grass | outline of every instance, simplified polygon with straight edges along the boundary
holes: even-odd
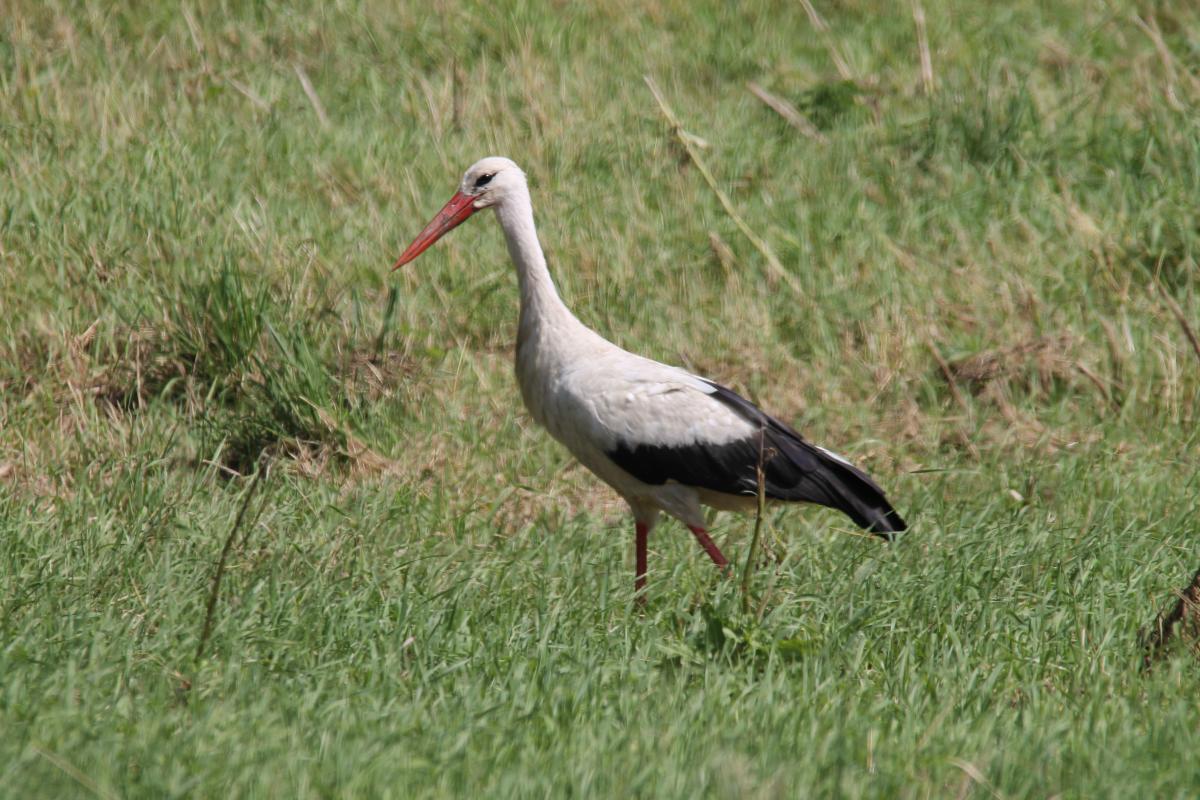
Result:
[[[926,95],[911,8],[870,1],[814,4],[830,30],[820,37],[798,3],[445,4],[200,2],[180,7],[15,0],[0,20],[0,729],[0,794],[11,796],[796,796],[1193,796],[1200,786],[1197,665],[1184,648],[1143,673],[1138,634],[1197,568],[1199,363],[1169,301],[1198,327],[1200,15],[1179,4],[924,4],[935,90]],[[467,225],[403,273],[387,266],[452,190],[463,168],[486,153],[510,154],[531,174],[543,240],[563,294],[582,319],[625,346],[726,381],[872,470],[913,526],[895,547],[851,535],[844,519],[816,510],[770,511],[748,611],[677,525],[662,526],[651,543],[650,604],[643,615],[632,602],[632,527],[619,504],[522,413],[510,369],[517,287],[492,222]],[[642,78],[652,75],[737,211],[774,252],[799,292],[775,277],[681,149]],[[258,469],[265,472],[230,549],[204,655],[196,659],[216,563]],[[797,107],[829,141],[805,137],[746,90],[751,80]],[[740,565],[754,520],[718,515],[713,531]]]

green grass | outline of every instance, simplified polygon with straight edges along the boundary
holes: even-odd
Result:
[[[816,1],[848,78],[797,3],[441,3],[344,2],[325,6],[205,1],[182,6],[15,0],[0,19],[0,795],[14,796],[942,796],[1189,797],[1200,793],[1200,668],[1184,649],[1143,673],[1138,635],[1198,566],[1200,366],[1165,296],[1199,329],[1200,14],[1182,4],[925,4],[936,91],[923,94],[915,29],[908,4]],[[663,525],[652,539],[650,606],[640,614],[632,602],[632,527],[618,502],[527,420],[510,373],[517,286],[492,220],[467,225],[402,273],[387,268],[477,157],[509,154],[530,174],[542,237],[563,294],[582,319],[625,346],[724,380],[874,472],[913,527],[894,547],[855,536],[836,514],[800,508],[770,512],[770,554],[754,573],[750,613],[677,524]],[[774,249],[803,292],[777,284],[676,143],[642,79],[652,74],[743,217]],[[214,568],[255,469],[268,469],[231,551],[204,656],[196,658]],[[802,136],[745,90],[750,80],[791,101],[823,130],[826,144]],[[717,541],[741,565],[753,520],[716,516]],[[328,121],[322,123],[297,73],[308,75]]]

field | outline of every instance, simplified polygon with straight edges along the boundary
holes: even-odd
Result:
[[[872,0],[792,2],[418,3],[127,3],[9,0],[0,24],[0,795],[14,797],[632,796],[651,797],[1191,797],[1200,794],[1200,665],[1182,642],[1145,670],[1140,635],[1200,565],[1200,345],[1200,222],[1200,11],[1187,3],[888,3]],[[476,158],[508,154],[529,173],[543,243],[562,295],[583,320],[623,346],[721,380],[871,470],[912,525],[892,546],[860,535],[840,515],[816,509],[770,509],[748,593],[718,576],[682,527],[665,522],[651,540],[649,605],[633,603],[633,529],[622,505],[525,415],[511,371],[517,287],[498,227],[482,214],[400,273],[388,268]],[[755,519],[717,514],[713,535],[742,571]],[[749,82],[796,108],[795,125],[749,91]],[[649,75],[680,122],[673,128],[644,79]]]

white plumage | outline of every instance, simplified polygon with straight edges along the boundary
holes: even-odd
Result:
[[[627,352],[587,328],[566,308],[557,293],[538,239],[525,174],[509,159],[489,156],[467,170],[458,191],[395,263],[397,268],[409,262],[478,209],[494,207],[518,274],[521,300],[516,352],[516,372],[524,402],[533,417],[581,462],[628,501],[637,523],[637,589],[644,587],[646,538],[662,511],[687,524],[712,559],[723,569],[728,563],[704,530],[703,504],[730,510],[753,506],[757,492],[757,466],[763,461],[767,494],[771,499],[813,502],[841,509],[859,524],[883,536],[904,530],[904,522],[887,502],[878,486],[843,458],[804,441],[800,435],[725,388],[685,371]]]

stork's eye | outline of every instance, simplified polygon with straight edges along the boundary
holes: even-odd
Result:
[[[481,176],[476,180],[475,184],[475,188],[481,188],[486,185],[492,180],[496,173],[488,173]]]

